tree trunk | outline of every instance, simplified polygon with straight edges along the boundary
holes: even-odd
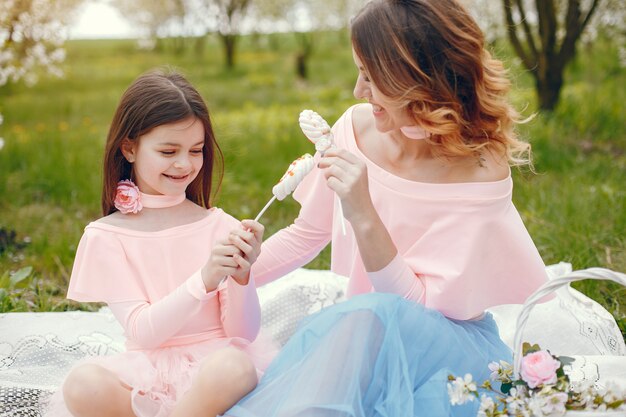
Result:
[[[553,111],[558,103],[563,82],[562,70],[560,71],[549,70],[542,73],[537,73],[535,77],[535,82],[536,90],[538,94],[539,106],[540,110]]]
[[[308,78],[308,60],[312,54],[313,48],[313,34],[310,32],[295,32],[296,38],[300,46],[299,50],[296,56],[296,72],[299,77],[304,80]]]
[[[296,56],[296,72],[298,76],[302,79],[307,79],[308,77],[307,64],[307,56],[303,53],[298,53]]]
[[[220,38],[222,42],[224,50],[225,64],[226,68],[230,70],[234,68],[235,64],[235,52],[236,42],[237,38],[236,35],[230,34],[220,34]]]
[[[525,68],[532,73],[535,79],[535,83],[540,109],[550,111],[555,109],[558,103],[561,89],[563,85],[563,74],[568,63],[576,56],[576,44],[601,0],[593,0],[587,10],[583,13],[580,0],[570,0],[563,2],[568,7],[560,9],[565,11],[565,15],[561,19],[557,14],[559,9],[553,0],[536,0],[535,5],[535,11],[539,21],[535,27],[530,25],[526,15],[525,5],[532,3],[521,0],[503,0],[505,16],[505,22],[509,39],[516,53],[521,60]],[[559,43],[557,34],[560,32],[564,33]]]

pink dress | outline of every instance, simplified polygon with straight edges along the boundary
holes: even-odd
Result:
[[[439,311],[449,318],[464,320],[479,316],[489,307],[500,304],[521,303],[547,279],[544,264],[512,201],[512,177],[493,182],[453,183],[442,184],[417,182],[397,177],[373,163],[358,148],[352,122],[353,107],[346,111],[333,127],[336,146],[348,150],[363,160],[367,166],[371,198],[378,214],[391,236],[398,250],[398,255],[384,270],[366,273],[350,223],[346,221],[347,233],[343,236],[339,219],[341,215],[336,195],[327,185],[321,170],[315,169],[304,179],[292,195],[303,206],[294,224],[278,232],[264,243],[262,253],[253,268],[257,285],[263,285],[310,261],[332,240],[331,270],[349,278],[348,296],[376,291],[397,294]]]
[[[106,302],[125,330],[127,351],[117,355],[89,358],[80,363],[96,363],[116,373],[122,382],[132,387],[132,409],[138,417],[167,416],[181,397],[190,387],[201,363],[216,350],[231,346],[242,350],[250,356],[260,375],[276,352],[268,342],[255,341],[260,328],[260,308],[253,277],[248,285],[242,287],[229,277],[215,291],[206,292],[199,271],[208,259],[214,242],[227,236],[239,223],[236,219],[217,208],[211,208],[203,220],[155,232],[134,231],[98,222],[88,224],[78,247],[68,292],[68,298],[85,302]],[[52,398],[46,416],[72,416],[64,405],[60,390]]]

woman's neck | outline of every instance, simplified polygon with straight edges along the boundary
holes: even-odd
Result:
[[[433,159],[432,146],[424,140],[413,140],[405,138],[399,130],[398,131],[388,132],[387,134],[390,140],[395,146],[384,146],[385,153],[390,162],[396,162],[400,163],[405,162],[415,162],[420,160]]]

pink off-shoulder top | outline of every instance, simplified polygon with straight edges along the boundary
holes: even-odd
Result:
[[[427,183],[412,181],[395,176],[370,161],[358,148],[352,123],[353,108],[349,108],[333,127],[336,146],[347,149],[362,159],[367,165],[371,198],[379,216],[389,232],[398,250],[396,258],[381,271],[366,273],[351,226],[346,221],[347,235],[343,236],[339,220],[340,212],[336,195],[327,186],[321,170],[315,168],[296,189],[293,196],[302,206],[298,217],[292,225],[276,233],[263,244],[261,255],[253,267],[257,285],[267,283],[310,261],[332,240],[331,269],[338,274],[349,277],[348,296],[376,291],[396,293],[437,310],[452,319],[469,319],[479,316],[489,307],[500,304],[521,303],[547,279],[544,264],[512,201],[512,177],[498,181],[465,183]]]
[[[238,337],[253,341],[260,330],[260,308],[253,277],[246,286],[238,285],[232,278],[225,279],[216,290],[207,292],[199,272],[208,260],[214,243],[219,239],[225,238],[232,229],[239,226],[239,221],[218,208],[211,208],[204,219],[195,222],[154,232],[146,232],[126,229],[101,222],[92,222],[86,228],[78,246],[67,295],[70,299],[87,302],[106,302],[125,330],[128,349],[148,349],[194,343],[217,338]]]

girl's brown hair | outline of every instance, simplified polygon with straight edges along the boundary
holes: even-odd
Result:
[[[514,130],[515,124],[520,122],[520,116],[508,102],[507,95],[510,85],[506,71],[500,61],[493,58],[484,47],[484,35],[470,14],[455,0],[373,0],[353,19],[351,33],[353,47],[373,84],[386,96],[397,101],[401,107],[407,109],[417,124],[426,129],[432,134],[428,140],[433,144],[436,155],[446,157],[472,155],[484,148],[506,155],[512,165],[529,163],[530,145],[518,139]]]
[[[186,194],[188,199],[205,208],[210,208],[210,201],[214,169],[218,174],[218,186],[222,176],[223,156],[215,138],[207,106],[197,90],[179,73],[172,71],[155,70],[141,75],[130,85],[121,98],[110,127],[105,148],[102,199],[102,209],[105,216],[118,210],[113,205],[118,181],[131,178],[132,166],[123,155],[121,150],[123,141],[128,138],[132,143],[157,126],[175,122],[194,117],[201,121],[204,127],[203,165],[195,180],[187,187]]]

